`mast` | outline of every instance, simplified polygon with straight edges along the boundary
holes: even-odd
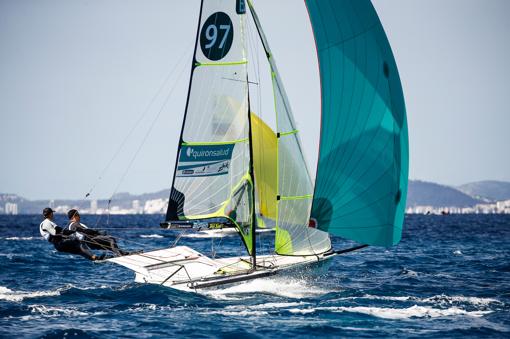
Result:
[[[309,226],[313,197],[313,185],[300,141],[300,133],[296,125],[288,99],[271,50],[252,2],[248,0],[249,8],[270,67],[272,80],[276,119],[277,157],[277,167],[276,174],[277,180],[276,211],[275,253],[285,255],[308,255],[326,252],[331,249],[331,243],[328,233]]]
[[[252,251],[251,255],[252,261],[252,269],[256,271],[256,228],[257,222],[256,222],[255,199],[255,179],[253,167],[253,144],[252,133],[251,110],[250,105],[249,84],[248,73],[246,79],[247,83],[248,99],[248,112],[249,134],[249,139],[250,161],[250,168],[249,170],[252,183],[251,197],[252,201],[252,214],[251,241]]]

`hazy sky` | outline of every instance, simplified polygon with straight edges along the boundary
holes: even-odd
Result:
[[[0,140],[2,159],[0,169],[0,192],[16,193],[28,198],[80,198],[91,188],[124,139],[129,136],[125,145],[94,189],[93,197],[108,197],[116,190],[137,193],[156,191],[170,186],[189,77],[190,58],[196,31],[199,0],[133,1],[0,0]],[[485,179],[510,180],[510,111],[508,103],[510,96],[509,1],[457,0],[373,0],[392,46],[402,79],[408,114],[410,142],[410,178],[427,180],[454,185]],[[319,121],[312,118],[319,109],[317,62],[308,17],[302,0],[256,0],[255,4],[277,61],[302,135],[305,152],[311,168],[315,168]],[[146,140],[125,179],[119,182],[146,134]],[[160,94],[145,111],[160,87]],[[141,117],[134,133],[128,133]],[[173,93],[159,113],[169,93]]]

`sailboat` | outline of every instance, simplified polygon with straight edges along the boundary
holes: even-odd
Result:
[[[211,258],[187,246],[178,246],[108,259],[135,272],[135,281],[164,285],[178,290],[191,291],[222,286],[274,275],[284,275],[304,269],[322,266],[341,254],[370,246],[393,246],[401,240],[408,179],[408,140],[405,107],[401,85],[395,61],[387,38],[374,8],[369,0],[305,0],[314,35],[319,63],[321,92],[320,131],[317,172],[313,183],[303,155],[300,137],[275,59],[252,2],[241,0],[202,0],[196,37],[189,87],[166,218],[161,227],[180,230],[201,229],[236,229],[247,255],[222,258]],[[273,90],[276,125],[274,129],[251,109],[248,70],[250,59],[246,44],[246,25],[250,17],[253,21],[268,61]],[[274,252],[262,255],[257,253],[257,229],[268,224],[274,226]],[[357,246],[344,249],[332,248],[331,235],[358,242]]]

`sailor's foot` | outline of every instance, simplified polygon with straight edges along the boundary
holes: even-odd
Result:
[[[127,251],[121,250],[121,252],[120,256],[124,256],[136,254],[143,253],[143,250],[129,251]]]
[[[94,255],[93,257],[92,255],[92,260],[95,261],[97,261],[105,259],[105,253],[102,254],[98,256]]]

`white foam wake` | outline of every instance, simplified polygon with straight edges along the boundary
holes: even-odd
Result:
[[[333,291],[321,288],[308,281],[295,279],[283,278],[265,278],[263,279],[257,279],[222,289],[210,290],[204,290],[203,293],[214,298],[221,299],[245,299],[247,294],[251,297],[257,293],[263,293],[296,299],[318,296],[326,294]],[[243,294],[242,298],[231,297],[233,295],[238,295]]]
[[[41,297],[48,296],[53,296],[60,295],[60,290],[40,291],[14,291],[10,289],[0,285],[0,300],[4,300],[14,302],[19,302],[25,299]]]
[[[141,238],[165,238],[161,235],[157,234],[150,234],[146,235],[140,235]]]
[[[32,240],[36,238],[34,237],[6,237],[3,239],[7,240],[16,241],[23,241]]]

